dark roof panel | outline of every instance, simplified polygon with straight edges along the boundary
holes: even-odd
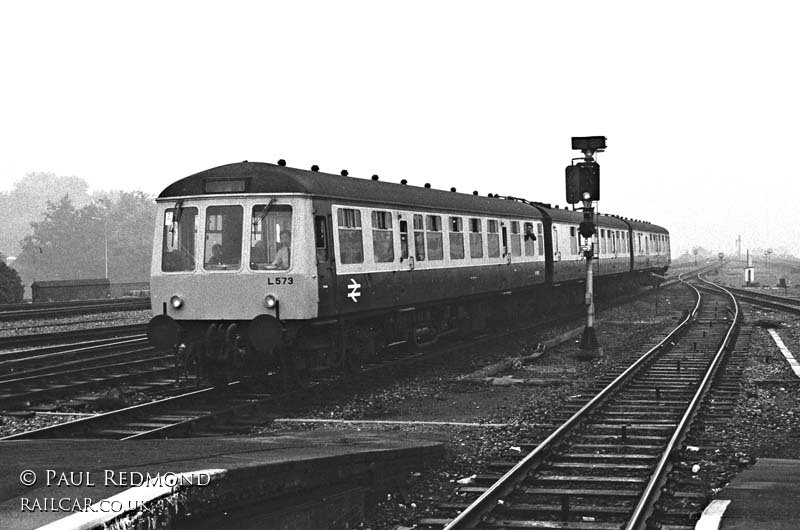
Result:
[[[516,216],[542,218],[542,210],[555,221],[580,224],[582,217],[582,212],[550,207],[539,203],[531,204],[519,201],[499,199],[369,179],[362,179],[293,168],[266,163],[245,161],[221,166],[203,171],[176,181],[161,192],[159,199],[206,195],[205,184],[208,180],[220,182],[240,180],[245,183],[244,193],[261,194],[298,194],[351,201],[373,202],[397,207],[422,208],[444,211],[450,210],[481,215]],[[602,215],[600,219],[600,226],[623,226],[624,222]],[[666,229],[642,222],[640,229],[666,233]]]
[[[357,200],[402,206],[471,212],[478,214],[520,216],[542,218],[541,212],[530,205],[522,202],[426,188],[368,179],[363,179],[303,170],[264,163],[243,162],[210,169],[179,180],[169,186],[159,195],[160,199],[176,197],[203,195],[205,182],[209,180],[220,181],[246,179],[245,193],[264,194],[303,194],[336,199]]]

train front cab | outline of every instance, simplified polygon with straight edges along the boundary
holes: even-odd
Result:
[[[151,297],[154,316],[148,331],[152,344],[163,349],[181,342],[203,342],[208,350],[212,335],[243,348],[250,346],[260,351],[268,351],[280,342],[287,321],[306,320],[316,317],[318,296],[312,222],[311,201],[305,197],[281,197],[220,195],[159,200],[151,266]]]

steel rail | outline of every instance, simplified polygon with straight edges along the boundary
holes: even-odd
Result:
[[[670,469],[670,461],[674,451],[680,448],[684,438],[696,415],[699,405],[705,397],[708,390],[725,353],[740,317],[739,307],[733,294],[714,283],[704,279],[698,273],[697,278],[706,283],[718,287],[730,297],[735,309],[733,320],[712,362],[687,409],[677,426],[658,463],[629,521],[624,530],[640,530],[644,529],[657,501]]]
[[[151,308],[151,303],[149,299],[134,299],[130,301],[95,302],[91,303],[77,304],[68,306],[47,308],[42,308],[34,306],[28,308],[16,310],[0,310],[0,321],[11,321],[25,319],[45,318],[59,316],[66,316],[76,314],[121,311],[144,310]]]
[[[445,526],[443,530],[458,530],[475,527],[497,504],[499,500],[508,495],[529,473],[531,467],[539,463],[546,453],[550,450],[587,416],[589,411],[593,410],[607,399],[626,381],[650,361],[653,356],[688,326],[695,318],[700,306],[700,293],[695,289],[697,299],[694,307],[680,324],[655,346],[643,355],[623,372],[550,435],[540,444],[508,471],[456,517]]]
[[[74,429],[85,432],[90,431],[103,421],[116,421],[139,414],[146,410],[166,406],[213,392],[216,388],[210,387],[150,402],[139,404],[97,415],[53,425],[0,438],[0,441],[48,437],[51,433]],[[227,383],[229,387],[239,382],[234,383]]]
[[[116,337],[144,336],[146,331],[146,324],[133,324],[120,326],[86,329],[78,329],[48,333],[35,333],[0,337],[0,348],[4,349],[11,348],[26,348],[40,346],[45,344],[64,345],[75,342],[75,343],[93,339],[108,339]]]
[[[147,342],[147,338],[143,336],[135,336],[131,338],[125,337],[120,339],[116,338],[104,339],[87,344],[79,344],[64,346],[0,353],[0,369],[4,369],[18,367],[45,361],[51,362],[60,361],[75,363],[97,358],[99,355],[75,359],[71,361],[65,361],[66,358],[74,358],[82,355],[103,354],[108,354],[117,350],[123,350],[128,348],[146,346],[149,350],[154,350]],[[52,367],[52,363],[47,365]],[[69,349],[60,349],[65,347]]]

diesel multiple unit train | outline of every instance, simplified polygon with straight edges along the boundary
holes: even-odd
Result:
[[[177,354],[203,367],[207,375],[237,370],[252,374],[271,372],[301,374],[317,366],[355,367],[386,346],[403,341],[423,347],[446,335],[479,331],[491,321],[524,317],[583,301],[585,276],[584,241],[578,231],[583,213],[508,197],[482,196],[381,181],[376,177],[364,179],[293,168],[247,161],[213,168],[174,182],[159,195],[151,280],[153,316],[148,328],[149,341],[158,348],[174,348]],[[629,286],[652,281],[651,273],[664,274],[670,263],[669,231],[653,224],[609,215],[597,215],[593,264],[597,295],[616,293]]]

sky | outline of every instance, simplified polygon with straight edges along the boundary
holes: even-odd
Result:
[[[205,169],[242,160],[274,162],[283,157],[289,166],[337,173],[347,168],[351,176],[423,184],[429,181],[434,188],[517,196],[564,206],[564,169],[578,153],[571,150],[571,136],[606,135],[608,148],[597,157],[601,168],[601,211],[650,221],[670,229],[674,255],[698,246],[732,254],[740,234],[743,248],[779,248],[800,256],[798,229],[791,221],[800,186],[792,151],[800,145],[800,33],[796,28],[800,5],[791,2],[489,1],[185,2],[106,2],[78,1],[3,2],[0,11],[0,192],[31,171],[85,178],[91,190],[124,189],[156,194],[173,181]]]

